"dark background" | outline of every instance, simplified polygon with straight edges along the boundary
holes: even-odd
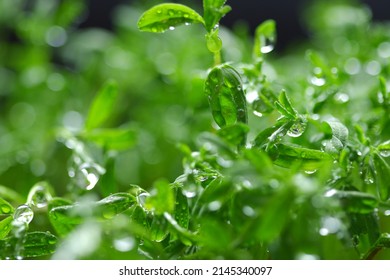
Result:
[[[248,23],[249,27],[253,30],[258,24],[267,19],[272,19],[276,20],[278,28],[278,44],[283,46],[294,40],[306,37],[307,34],[300,20],[300,15],[303,7],[312,0],[228,0],[226,3],[232,7],[232,11],[222,20],[222,24],[231,28],[237,21],[244,21]],[[111,13],[116,6],[120,4],[133,4],[140,1],[132,0],[89,0],[89,11],[80,27],[99,27],[111,29]],[[360,2],[365,4],[371,9],[373,18],[375,20],[381,21],[390,19],[390,0],[360,0]],[[169,2],[175,2],[186,3],[182,1],[166,1]],[[200,0],[194,2],[201,4]],[[152,0],[150,6],[154,5]],[[148,1],[144,1],[146,4]]]

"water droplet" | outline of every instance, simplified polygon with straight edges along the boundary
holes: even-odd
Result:
[[[260,52],[264,54],[269,53],[274,50],[275,45],[276,41],[276,37],[274,36],[267,36],[261,35],[260,38],[260,42],[261,46],[260,48]]]
[[[162,12],[162,10],[157,10],[157,14],[161,14]]]
[[[325,236],[327,235],[336,233],[341,229],[342,225],[341,221],[337,218],[331,217],[326,217],[322,219],[322,227],[319,231],[320,235]]]
[[[133,237],[122,237],[124,238],[119,238],[114,240],[113,243],[114,248],[119,251],[122,252],[126,252],[130,251],[135,247],[136,243]]]
[[[137,196],[137,201],[140,206],[145,210],[148,210],[145,206],[147,198],[150,197],[150,194],[145,192],[142,193]]]
[[[327,191],[324,195],[326,197],[330,197],[334,196],[337,192],[337,190],[333,189],[331,189]]]
[[[28,204],[34,206],[38,208],[42,208],[46,206],[51,197],[50,193],[47,187],[43,184],[37,184],[30,190],[27,201],[28,201]]]
[[[380,150],[379,153],[382,157],[390,157],[390,150]]]
[[[359,73],[361,69],[361,65],[360,61],[356,58],[352,57],[352,58],[347,59],[345,63],[344,68],[345,72],[350,75],[355,75]]]
[[[390,42],[384,42],[380,44],[378,48],[378,55],[383,58],[390,58]]]
[[[196,192],[194,191],[189,191],[183,190],[183,194],[188,198],[192,198],[196,196]]]
[[[60,47],[64,45],[66,43],[67,39],[67,34],[65,29],[59,26],[51,26],[47,31],[45,35],[46,43],[51,46],[54,47]]]
[[[318,171],[315,169],[313,170],[305,170],[304,172],[307,174],[313,174]]]
[[[256,214],[255,210],[251,207],[247,205],[243,207],[242,210],[245,215],[249,217],[254,217]]]
[[[169,9],[168,12],[169,17],[170,16],[174,16],[176,14],[174,10]]]
[[[310,80],[311,83],[316,86],[321,86],[325,85],[326,81],[323,77],[319,77],[313,76]]]
[[[297,121],[291,126],[292,127],[288,130],[287,134],[288,136],[296,138],[296,137],[300,137],[304,132],[307,126],[307,122],[305,120],[301,119]]]
[[[175,31],[175,27],[173,26],[169,26],[169,30],[173,31],[174,29]]]
[[[220,201],[212,201],[214,202],[210,202],[208,205],[209,212],[210,211],[217,211],[221,208],[222,204]]]
[[[337,101],[339,103],[345,103],[349,101],[349,95],[345,93],[337,93],[334,97],[335,101]]]
[[[222,47],[222,41],[219,37],[215,35],[216,36],[207,36],[207,42],[206,42],[208,50],[213,53],[216,53],[220,51]]]
[[[368,62],[365,68],[365,69],[368,75],[375,76],[379,75],[382,69],[382,68],[381,64],[377,61],[371,61],[369,62]]]
[[[7,205],[6,204],[2,204],[0,207],[1,213],[5,214],[9,214],[10,213],[12,209]]]
[[[262,117],[264,115],[262,113],[255,110],[254,109],[253,114],[258,117]]]
[[[72,166],[68,170],[68,175],[74,179],[74,183],[79,187],[86,190],[91,190],[95,187],[101,177],[99,176],[105,172],[104,168],[96,164],[92,163],[84,163],[77,167]],[[78,164],[75,160],[75,165],[79,165]]]
[[[190,24],[192,23],[188,22],[183,23],[186,25],[184,26],[187,26],[192,25]]]
[[[17,208],[16,209],[14,215],[14,221],[21,223],[29,224],[32,220],[34,216],[34,213],[31,208],[27,205],[23,204],[24,205],[21,205]]]
[[[374,177],[372,173],[371,168],[370,170],[369,168],[365,170],[364,177],[364,182],[367,184],[373,184],[374,182]]]

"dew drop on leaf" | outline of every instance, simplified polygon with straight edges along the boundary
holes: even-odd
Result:
[[[390,150],[382,150],[378,153],[383,157],[390,157]]]
[[[137,200],[138,204],[145,210],[148,210],[145,205],[146,203],[147,198],[150,197],[150,194],[145,192],[142,193],[137,196]]]
[[[288,136],[296,138],[296,137],[300,137],[304,132],[307,126],[306,121],[302,120],[299,120],[295,122],[288,131],[287,134]]]
[[[260,39],[261,45],[260,49],[261,53],[266,54],[266,53],[270,53],[274,49],[275,45],[275,39],[276,38],[272,37],[261,36]]]
[[[19,223],[24,223],[29,224],[32,220],[34,216],[34,213],[31,208],[27,205],[24,204],[15,209],[14,216],[14,221],[18,222]]]
[[[31,189],[31,190],[28,197],[29,204],[38,208],[42,208],[46,206],[47,206],[48,201],[51,199],[51,196],[48,190],[45,186],[38,184]]]
[[[8,205],[4,204],[0,205],[0,207],[1,213],[5,214],[9,214],[12,210]]]

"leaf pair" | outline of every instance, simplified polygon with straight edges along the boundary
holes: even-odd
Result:
[[[230,7],[224,5],[227,0],[204,0],[204,18],[194,10],[185,5],[170,3],[161,4],[153,7],[142,14],[138,22],[138,28],[143,31],[158,33],[164,32],[168,30],[172,30],[179,25],[197,23],[202,23],[209,34],[224,15],[228,13],[231,9]]]

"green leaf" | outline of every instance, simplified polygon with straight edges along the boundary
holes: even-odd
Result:
[[[284,90],[280,93],[279,100],[280,103],[288,113],[291,117],[292,116],[294,120],[296,118],[298,113],[293,107],[290,100],[287,95],[285,91]]]
[[[376,197],[372,195],[365,193],[357,191],[336,191],[332,196],[336,197],[340,200],[341,204],[346,211],[352,213],[366,214],[371,213],[377,208],[379,203]]]
[[[389,182],[390,174],[390,167],[386,161],[378,154],[374,153],[373,158],[376,174],[376,181],[377,191],[381,200],[385,201],[389,199],[390,197],[390,186]]]
[[[199,23],[204,24],[204,20],[197,12],[190,8],[184,5],[169,3],[157,5],[148,10],[142,14],[138,22],[138,28],[142,31],[152,32],[156,33],[160,33],[184,24]]]
[[[282,118],[273,126],[265,129],[257,135],[254,141],[253,145],[256,147],[260,148],[264,148],[265,146],[265,150],[268,151],[272,146],[281,141],[282,137],[285,136],[290,129],[294,123],[294,121],[289,120],[285,118]]]
[[[291,188],[286,188],[281,190],[271,198],[265,206],[263,213],[263,215],[257,230],[258,236],[265,242],[269,242],[273,240],[279,236],[285,226],[286,222],[288,221],[290,210],[294,202],[294,190]]]
[[[377,149],[379,153],[382,157],[389,157],[390,155],[390,140],[386,141],[382,143],[377,146]]]
[[[63,206],[50,207],[49,216],[50,221],[60,236],[65,236],[77,226],[83,222],[87,218],[92,217],[98,219],[111,219],[116,215],[125,211],[135,204],[136,200],[134,196],[128,193],[116,193],[96,202],[90,202],[83,204],[61,205]],[[62,202],[57,200],[60,204]]]
[[[117,83],[113,80],[108,80],[99,91],[97,95],[93,101],[88,114],[86,121],[86,127],[85,125],[86,130],[89,130],[100,127],[102,125],[107,121],[113,112],[115,103],[117,99],[118,93],[118,88]]]
[[[274,20],[266,20],[256,28],[254,42],[254,46],[253,53],[255,57],[259,58],[263,56],[263,54],[272,51],[276,42],[276,24]]]
[[[355,123],[354,127],[357,137],[361,144],[362,143],[364,145],[368,145],[369,141],[365,134],[363,129],[360,125],[356,124]]]
[[[96,203],[96,209],[94,213],[96,217],[102,217],[105,219],[110,219],[114,217],[114,216],[127,210],[137,202],[134,196],[128,193],[115,193],[97,202]]]
[[[314,171],[328,163],[332,161],[332,157],[328,154],[324,152],[317,150],[310,149],[290,144],[279,144],[275,146],[275,153],[277,153],[277,157],[274,162],[277,165],[288,168],[293,167],[298,168],[305,171]]]
[[[235,146],[243,146],[245,145],[247,133],[249,132],[249,128],[246,124],[240,123],[235,124],[230,126],[227,126],[217,131],[218,135],[229,143]]]
[[[151,196],[147,198],[145,205],[146,208],[152,211],[154,211],[157,215],[161,215],[165,212],[172,213],[175,207],[175,196],[174,191],[170,183],[166,180],[159,180],[154,183],[153,187],[153,191],[151,191]]]
[[[160,242],[164,240],[168,235],[169,234],[168,225],[168,221],[161,215],[155,215],[153,218],[150,229],[150,236],[153,241]]]
[[[333,154],[337,153],[344,148],[345,144],[346,145],[349,133],[348,128],[338,121],[325,121],[324,123],[323,121],[325,133],[326,131],[329,135],[329,131],[332,135],[330,140],[325,140],[323,144],[325,145],[325,151]]]
[[[14,211],[14,207],[8,202],[0,197],[0,215],[2,214],[9,215],[7,214],[12,214]]]
[[[5,238],[11,230],[12,228],[12,224],[13,218],[12,216],[8,216],[8,217],[0,221],[0,240]]]
[[[136,142],[137,136],[135,129],[131,128],[117,128],[113,129],[96,129],[89,131],[87,131],[84,135],[85,138],[93,142],[106,149],[111,150],[125,150],[130,148],[134,146]]]
[[[30,232],[26,234],[26,235],[21,245],[23,249],[22,252],[22,257],[27,258],[32,258],[50,255],[55,252],[57,245],[57,238],[49,232]],[[14,256],[15,249],[15,237],[9,237],[3,240],[0,240],[0,256],[5,258]]]
[[[195,235],[193,234],[185,228],[182,227],[179,223],[173,216],[166,212],[165,211],[164,216],[164,217],[169,224],[171,226],[172,230],[171,234],[174,233],[178,236],[181,241],[187,246],[191,246],[192,245],[195,238]],[[170,239],[170,241],[174,240],[177,238],[175,237]]]
[[[231,11],[231,7],[223,4],[227,3],[226,2],[226,0],[204,0],[203,2],[204,14],[204,22],[207,32],[211,32],[217,25],[221,19],[223,17],[229,12]]]
[[[213,53],[219,53],[222,48],[222,41],[218,35],[219,31],[219,29],[214,29],[216,30],[212,30],[210,33],[206,34],[206,38],[207,46],[208,50]]]
[[[26,238],[24,242],[24,246],[23,257],[28,258],[37,257],[49,255],[55,252],[57,245],[58,240],[54,235],[48,232],[30,232],[32,233],[27,233]]]
[[[382,76],[378,79],[380,79],[380,91],[383,97],[383,102],[385,106],[386,106],[390,105],[390,92],[388,91],[385,78]]]
[[[247,123],[247,114],[246,101],[243,89],[240,75],[234,68],[228,65],[221,65],[213,68],[210,72],[205,83],[205,93],[207,96],[214,120],[221,128],[227,126],[235,124],[238,122]]]
[[[21,204],[24,203],[24,198],[17,192],[10,188],[0,185],[0,198],[2,198],[9,201],[14,202],[17,204]]]
[[[185,229],[188,229],[190,217],[188,216],[190,215],[189,210],[188,199],[183,193],[183,189],[179,186],[176,190],[176,200],[174,212],[174,218],[177,222],[179,226]]]

